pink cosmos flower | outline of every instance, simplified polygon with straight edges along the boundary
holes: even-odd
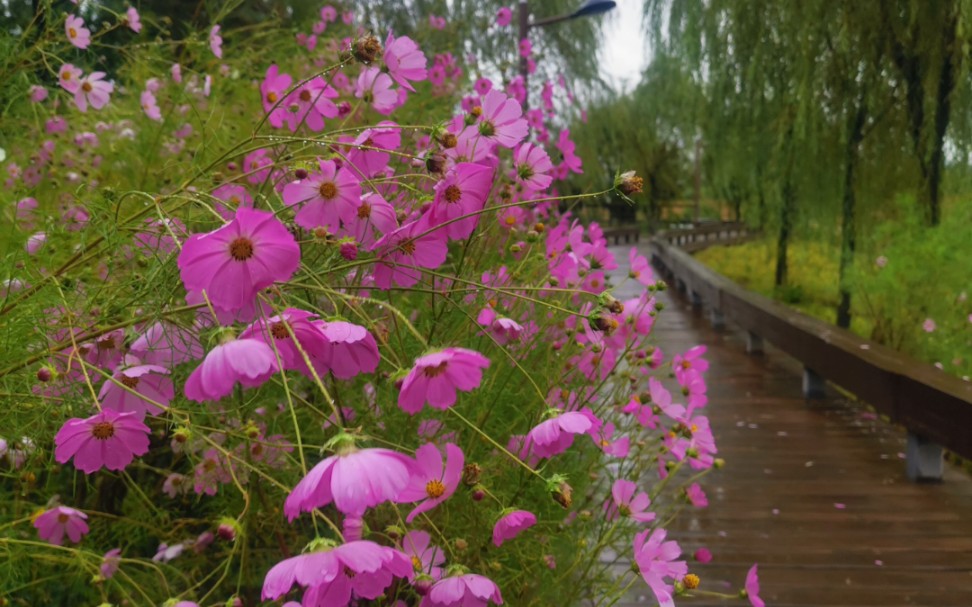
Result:
[[[637,248],[633,247],[629,251],[629,277],[635,279],[644,286],[648,286],[654,283],[654,275],[649,262],[646,257],[639,255]]]
[[[457,390],[471,391],[480,385],[482,378],[482,370],[489,366],[489,360],[480,353],[462,348],[447,348],[441,351],[431,353],[416,359],[415,364],[403,381],[398,400],[399,406],[405,411],[413,415],[419,412],[426,402],[435,409],[446,410],[455,403]]]
[[[492,168],[478,164],[468,163],[459,163],[449,171],[443,179],[435,185],[435,195],[430,215],[430,221],[435,225],[445,224],[446,235],[453,239],[465,239],[474,231],[479,221],[479,214],[473,214],[483,209],[492,186],[494,172]]]
[[[38,232],[29,236],[25,245],[25,249],[28,254],[33,255],[37,254],[46,243],[47,240],[47,236],[45,232]]]
[[[531,512],[520,510],[515,510],[502,516],[495,525],[493,531],[493,542],[498,548],[506,541],[514,538],[523,531],[535,525],[537,521],[536,516]]]
[[[281,128],[283,121],[283,115],[285,108],[283,104],[278,104],[292,84],[293,80],[289,74],[280,72],[277,64],[272,64],[268,68],[264,79],[260,87],[262,104],[265,112],[271,113],[270,122],[276,128]]]
[[[65,534],[72,543],[77,543],[90,531],[88,526],[84,521],[88,518],[86,514],[78,510],[63,506],[57,506],[46,511],[35,519],[33,525],[37,530],[40,538],[58,546],[62,545]]]
[[[119,547],[114,549],[110,550],[103,555],[102,562],[100,566],[100,571],[103,578],[110,580],[119,568],[121,557],[120,558],[121,550]]]
[[[73,457],[75,467],[89,475],[103,467],[116,471],[124,469],[136,457],[148,452],[150,429],[140,421],[139,415],[134,411],[120,413],[107,408],[87,419],[72,418],[63,425],[55,437],[55,460],[63,464]]]
[[[272,213],[244,208],[238,209],[234,219],[224,226],[206,234],[195,234],[185,241],[178,258],[178,265],[184,285],[188,291],[200,292],[205,290],[213,306],[228,311],[237,311],[252,303],[257,292],[277,281],[288,281],[298,267],[300,260],[300,250],[294,237]]]
[[[674,607],[674,602],[672,597],[673,585],[665,582],[665,578],[680,580],[687,574],[688,569],[686,561],[676,561],[682,550],[675,541],[665,541],[666,533],[664,529],[659,528],[654,530],[646,530],[635,536],[633,544],[635,561],[643,578],[652,590],[661,607]]]
[[[76,47],[81,49],[85,49],[90,45],[91,39],[91,31],[85,27],[84,19],[71,14],[67,16],[65,23],[65,32],[70,43]]]
[[[214,25],[211,29],[209,35],[209,43],[212,53],[218,58],[222,58],[222,44],[223,40],[219,33],[222,26]]]
[[[98,395],[103,407],[119,412],[134,411],[141,420],[146,414],[157,415],[163,412],[163,408],[174,398],[174,389],[172,381],[168,376],[170,370],[156,365],[135,365],[116,371],[112,378],[105,381]],[[124,388],[132,390],[134,394]]]
[[[48,92],[46,88],[42,86],[36,85],[32,85],[29,90],[30,100],[35,103],[38,103],[44,100],[48,97]]]
[[[519,53],[521,57],[525,58],[529,58],[532,53],[532,43],[528,38],[520,39],[519,46]]]
[[[324,118],[333,118],[339,114],[338,108],[331,100],[338,96],[338,92],[321,77],[317,77],[303,84],[289,94],[283,104],[270,117],[271,125],[279,128],[282,122],[286,122],[288,129],[295,133],[301,125],[306,125],[310,129],[316,132],[322,130],[325,125]],[[280,82],[275,85],[279,86]]]
[[[450,443],[445,445],[447,463],[443,465],[442,455],[437,446],[431,443],[427,443],[416,450],[416,464],[408,484],[397,497],[396,502],[407,503],[422,501],[406,516],[406,522],[410,523],[420,514],[434,508],[453,495],[460,482],[464,464],[464,454],[458,446]]]
[[[694,560],[698,562],[704,564],[712,561],[712,554],[710,550],[704,547],[700,547],[702,548],[697,549],[693,555]]]
[[[477,121],[477,127],[481,136],[503,147],[512,148],[518,143],[525,138],[528,132],[528,126],[526,120],[522,118],[522,110],[520,103],[498,90],[494,89],[488,92],[483,100],[482,112]]]
[[[497,605],[502,605],[503,601],[500,591],[496,584],[486,577],[475,574],[465,574],[441,579],[432,586],[422,600],[419,607],[486,607],[490,601]]]
[[[341,221],[351,222],[355,216],[361,196],[361,186],[359,181],[350,171],[343,167],[339,168],[333,160],[319,161],[320,173],[311,173],[304,179],[299,179],[286,185],[283,190],[282,197],[285,203],[291,206],[300,205],[295,217],[296,224],[307,229],[314,229],[318,227],[327,227],[330,233],[337,233]]]
[[[413,579],[414,575],[410,559],[399,551],[367,540],[358,540],[317,551],[309,552],[281,561],[268,571],[261,596],[265,600],[274,600],[287,594],[295,583],[306,588],[302,602],[303,606],[348,605],[353,593],[363,599],[373,600],[377,598],[391,585],[395,578]]]
[[[514,163],[517,179],[529,188],[540,191],[545,189],[552,183],[553,179],[547,172],[553,169],[553,165],[548,155],[544,149],[531,143],[524,143],[517,148],[514,157]]]
[[[922,328],[927,333],[931,333],[936,330],[937,326],[934,320],[928,317],[923,323]]]
[[[102,80],[107,75],[103,72],[94,72],[82,78],[77,88],[74,92],[74,100],[76,105],[81,112],[86,112],[89,105],[96,109],[100,109],[107,105],[110,100],[110,95],[114,88],[112,83]]]
[[[376,240],[376,229],[379,236],[394,231],[398,226],[395,208],[377,193],[370,192],[364,194],[359,201],[354,217],[344,225],[344,233],[354,238],[356,242],[366,247],[373,245]]]
[[[383,115],[389,115],[398,105],[398,93],[392,88],[393,84],[392,78],[387,74],[382,72],[376,67],[371,67],[362,71],[358,78],[355,89],[355,96],[372,106],[374,110]]]
[[[244,339],[257,339],[268,344],[272,343],[283,364],[283,369],[299,371],[308,377],[313,377],[304,359],[304,353],[313,365],[318,377],[323,377],[329,369],[331,356],[330,343],[323,330],[324,321],[316,320],[312,313],[294,308],[287,308],[283,314],[274,316],[268,319],[261,319],[251,325],[239,335]]]
[[[512,10],[508,7],[503,6],[497,11],[496,18],[496,24],[501,27],[506,27],[511,23],[512,19]]]
[[[142,26],[139,13],[134,7],[129,7],[124,18],[123,16],[123,21],[130,29],[136,33],[140,33]]]
[[[617,514],[639,522],[649,522],[655,519],[656,514],[648,510],[651,502],[648,495],[644,492],[637,492],[637,484],[629,480],[623,479],[617,479],[614,483],[612,489],[613,504],[609,503],[610,508],[608,513],[609,519],[613,519]]]
[[[202,358],[204,351],[198,339],[193,332],[170,323],[160,321],[149,326],[131,345],[130,352],[147,364],[171,367],[192,360]]]
[[[682,375],[692,370],[703,374],[709,367],[709,363],[703,357],[707,349],[705,345],[699,345],[691,348],[683,354],[677,354],[673,356],[672,365],[677,380],[681,382]]]
[[[750,569],[747,574],[745,582],[745,593],[750,602],[753,607],[765,607],[765,603],[759,596],[760,589],[757,571],[758,564],[754,564]]]
[[[528,438],[532,446],[533,455],[543,458],[550,458],[568,449],[573,443],[574,435],[586,433],[593,425],[591,419],[583,413],[574,411],[562,413],[557,416],[542,422],[529,431]]]
[[[498,316],[494,310],[490,307],[486,307],[481,311],[477,317],[477,323],[485,327],[494,338],[498,344],[503,345],[519,341],[524,332],[524,327],[511,319]]]
[[[429,231],[428,215],[423,215],[419,220],[408,223],[378,240],[370,249],[376,253],[376,264],[374,270],[375,285],[380,289],[389,289],[393,283],[403,287],[410,287],[418,282],[421,275],[420,268],[437,268],[445,261],[448,254],[448,248],[443,236],[436,231]]]
[[[216,401],[230,394],[237,382],[247,387],[257,387],[278,371],[276,358],[272,348],[262,341],[255,339],[234,339],[218,345],[209,352],[204,360],[190,375],[186,382],[184,389],[185,395],[188,399],[199,402]]]
[[[406,36],[395,39],[390,31],[385,43],[384,60],[390,76],[399,84],[410,91],[415,91],[409,81],[422,81],[427,79],[427,58],[414,41]]]
[[[308,512],[333,502],[338,509],[346,515],[361,516],[366,509],[387,501],[394,501],[410,482],[415,461],[404,455],[391,450],[378,448],[358,449],[350,444],[338,447],[337,453],[321,461],[295,486],[285,501],[284,510],[290,522],[302,512]]]
[[[178,84],[182,82],[182,73],[180,64],[176,63],[171,66],[170,71],[171,77],[173,81]]]
[[[442,549],[432,544],[428,533],[420,530],[413,530],[402,536],[401,545],[403,553],[410,558],[416,574],[423,573],[437,580],[441,578],[443,571],[441,566],[445,563],[445,555]]]
[[[253,208],[253,198],[248,191],[245,186],[234,183],[226,183],[213,190],[212,195],[223,203],[215,203],[216,210],[226,221],[231,221],[234,217],[238,208],[244,207],[249,208]]]
[[[580,157],[575,154],[576,144],[568,137],[570,136],[569,129],[564,129],[559,134],[556,146],[563,156],[563,161],[561,166],[570,171],[579,174],[583,174],[582,165],[582,161]]]
[[[321,328],[329,344],[330,352],[328,356],[330,369],[334,376],[340,379],[350,379],[361,373],[370,373],[376,371],[380,358],[377,344],[372,334],[363,327],[355,324],[341,321],[324,322]]]
[[[686,489],[686,496],[695,508],[704,508],[708,506],[708,502],[706,494],[698,483],[694,483]]]
[[[59,70],[59,83],[61,87],[70,93],[75,93],[81,85],[82,70],[68,63],[62,64]]]
[[[144,90],[140,96],[140,104],[146,116],[152,120],[158,121],[162,121],[162,115],[155,96],[150,90]]]

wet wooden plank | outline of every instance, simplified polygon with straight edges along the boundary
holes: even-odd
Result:
[[[763,597],[771,607],[844,607],[883,606],[972,607],[972,480],[965,472],[947,465],[943,485],[911,484],[904,475],[905,432],[831,390],[822,401],[805,401],[800,390],[801,365],[768,343],[763,356],[745,354],[745,334],[731,325],[726,332],[712,331],[707,320],[671,289],[660,296],[667,308],[660,314],[654,330],[657,345],[670,354],[703,342],[709,347],[709,403],[706,409],[726,467],[710,475],[703,484],[711,503],[707,509],[687,511],[669,530],[689,554],[702,545],[714,552],[711,564],[690,566],[711,590],[734,592],[753,562],[759,562]],[[620,606],[653,605],[646,586],[639,583]],[[710,599],[680,598],[678,605],[726,605]],[[616,247],[618,261],[626,264],[628,247]],[[632,297],[638,289],[629,282],[619,296]],[[628,272],[623,266],[613,272],[619,282]],[[638,247],[646,255],[647,244]]]

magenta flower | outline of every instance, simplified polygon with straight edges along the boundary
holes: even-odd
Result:
[[[443,236],[436,231],[430,231],[427,216],[423,215],[419,220],[408,223],[378,240],[371,248],[376,254],[376,264],[374,270],[375,285],[380,289],[389,289],[393,283],[403,287],[409,287],[417,283],[421,275],[420,268],[437,268],[444,262],[448,254],[448,248]]]
[[[184,285],[188,291],[205,291],[214,307],[229,311],[241,310],[252,302],[257,292],[275,282],[289,280],[300,264],[300,250],[294,237],[272,213],[243,208],[238,208],[235,219],[220,228],[207,234],[195,234],[185,241],[178,258],[178,265]]]
[[[216,401],[230,394],[237,382],[247,387],[255,387],[261,385],[278,370],[276,358],[272,348],[264,342],[256,339],[234,339],[221,344],[211,350],[201,364],[194,369],[187,380],[184,389],[185,395],[188,399],[199,402]]]
[[[439,352],[434,352],[416,359],[415,364],[403,381],[398,400],[399,406],[405,411],[413,415],[419,412],[426,402],[434,408],[442,410],[448,409],[455,403],[457,390],[471,391],[480,385],[482,378],[482,370],[488,367],[490,363],[488,359],[478,352],[462,348],[447,348]]]
[[[745,582],[745,594],[753,607],[765,607],[765,603],[759,596],[760,589],[757,571],[758,564],[754,564],[750,569],[747,574]]]
[[[496,24],[501,27],[506,27],[511,23],[512,19],[512,10],[508,7],[505,6],[498,9],[496,16]]]
[[[140,104],[146,116],[152,120],[158,121],[162,121],[162,115],[155,96],[150,90],[144,90],[140,96]]]
[[[303,597],[302,605],[348,605],[352,597],[352,592],[360,598],[372,600],[377,598],[391,585],[395,578],[413,579],[414,575],[410,559],[397,550],[365,540],[359,540],[318,551],[309,552],[281,561],[268,572],[263,586],[262,597],[266,601],[276,599],[288,593],[295,583],[307,589]]]
[[[398,496],[396,500],[401,503],[422,502],[406,516],[406,522],[410,523],[420,514],[434,508],[453,495],[460,482],[464,464],[464,454],[458,446],[450,443],[445,445],[447,457],[447,463],[443,465],[442,455],[437,446],[431,443],[427,443],[416,450],[416,460],[417,464],[413,470],[409,483]]]
[[[319,378],[325,375],[330,367],[331,352],[329,340],[324,332],[323,321],[316,320],[312,313],[294,308],[287,308],[283,314],[260,320],[251,325],[240,334],[240,339],[256,339],[268,344],[272,343],[278,353],[284,369],[299,371],[308,377],[313,377],[305,361],[301,349],[306,354]]]
[[[442,577],[442,566],[445,561],[445,555],[442,549],[432,544],[428,533],[420,530],[412,530],[403,536],[401,542],[402,552],[411,559],[415,573],[424,573],[437,580]]]
[[[270,121],[275,128],[280,128],[282,125],[284,108],[283,104],[277,105],[290,87],[293,81],[292,77],[288,74],[279,72],[279,68],[276,64],[272,64],[267,70],[265,77],[260,87],[261,95],[264,111],[271,114]],[[279,123],[275,123],[276,116]]]
[[[706,494],[698,483],[694,483],[687,488],[686,489],[686,496],[695,508],[704,508],[708,506],[708,500]]]
[[[89,475],[105,466],[110,470],[119,471],[128,466],[136,456],[142,455],[148,451],[150,430],[140,419],[135,411],[120,413],[107,408],[95,415],[86,419],[74,418],[67,420],[55,436],[55,458],[57,462],[63,464],[73,457],[75,467]]]
[[[534,190],[544,190],[552,183],[553,178],[546,173],[553,169],[553,165],[548,155],[544,149],[531,143],[524,143],[517,148],[514,155],[514,166],[518,180],[528,187]]]
[[[639,492],[636,496],[637,487],[636,483],[625,479],[619,479],[614,482],[612,489],[613,507],[609,509],[609,518],[613,519],[616,513],[639,522],[649,522],[655,519],[656,514],[647,510],[650,504],[649,496],[644,492]]]
[[[654,274],[649,262],[646,257],[639,255],[636,247],[632,247],[629,252],[629,277],[634,279],[646,287],[654,282]]]
[[[29,95],[32,102],[38,103],[44,100],[48,97],[48,92],[46,88],[42,86],[38,85],[32,85],[29,90]]]
[[[923,323],[922,328],[927,333],[931,333],[936,330],[937,326],[934,320],[928,317]]]
[[[62,64],[58,73],[60,86],[70,93],[75,93],[81,84],[82,70],[70,64]]]
[[[328,357],[330,369],[334,376],[340,379],[350,379],[361,373],[370,373],[376,371],[380,358],[377,344],[371,333],[361,326],[342,321],[322,322],[322,330],[329,343],[330,353]]]
[[[338,107],[330,100],[338,96],[338,92],[321,77],[316,77],[290,93],[280,108],[281,112],[271,113],[270,124],[278,128],[286,121],[288,128],[295,133],[302,124],[314,131],[321,131],[325,125],[324,118],[333,118],[339,114]]]
[[[405,88],[415,92],[409,81],[422,81],[427,79],[427,59],[416,42],[405,36],[395,39],[390,31],[384,46],[384,62],[392,79]]]
[[[659,528],[654,530],[646,530],[635,536],[633,544],[635,561],[643,578],[652,590],[661,607],[674,607],[674,602],[672,597],[673,585],[665,582],[665,578],[680,580],[687,574],[688,569],[686,561],[676,561],[682,550],[675,541],[665,541],[667,531]]]
[[[338,168],[335,161],[319,161],[320,173],[311,173],[304,179],[297,180],[286,185],[283,190],[282,197],[285,203],[290,206],[300,205],[295,217],[296,224],[307,229],[314,229],[318,227],[327,227],[332,234],[337,232],[341,221],[348,223],[354,219],[362,192],[359,180],[348,169]]]
[[[474,230],[479,221],[479,215],[475,213],[483,209],[492,186],[494,172],[492,168],[474,163],[460,163],[454,166],[435,187],[435,195],[429,220],[435,225],[445,224],[446,235],[453,239],[463,239],[468,237]]]
[[[361,516],[365,510],[387,501],[394,501],[410,482],[415,461],[404,455],[391,450],[378,448],[358,449],[348,441],[337,449],[337,453],[321,461],[297,484],[285,500],[284,511],[290,522],[302,512],[308,512],[333,502],[342,513],[354,516]]]
[[[174,389],[172,381],[168,376],[170,370],[156,365],[137,365],[115,371],[112,379],[105,380],[98,395],[103,407],[119,412],[134,411],[141,420],[146,414],[157,415],[163,412],[162,407],[166,407],[174,397]]]
[[[444,578],[433,584],[429,591],[423,598],[419,607],[487,607],[489,600],[498,606],[504,603],[498,586],[488,578],[475,574],[465,574]]]
[[[142,26],[139,13],[134,7],[129,7],[126,12],[126,16],[122,19],[123,23],[136,33],[140,33]]]
[[[46,511],[35,519],[33,525],[37,530],[40,538],[58,546],[62,545],[65,534],[72,543],[77,543],[90,531],[88,526],[84,521],[88,518],[86,514],[78,510],[63,506],[57,506]]]
[[[65,23],[65,32],[70,43],[76,47],[81,49],[85,49],[90,45],[91,39],[91,31],[85,27],[84,19],[71,14],[67,16]]]
[[[230,221],[234,218],[237,210],[242,207],[253,208],[253,199],[244,185],[233,183],[226,183],[213,190],[212,196],[222,202],[215,203],[216,210],[225,220]]]
[[[119,568],[121,557],[120,558],[121,550],[119,547],[114,549],[110,550],[103,555],[102,562],[100,566],[100,570],[101,574],[104,579],[111,579]]]
[[[371,104],[374,110],[383,115],[389,115],[398,105],[398,94],[393,88],[392,78],[387,74],[382,72],[376,67],[371,67],[362,71],[357,80],[355,88],[355,96],[366,103]]]
[[[518,101],[495,89],[488,92],[483,101],[482,112],[477,122],[479,132],[482,137],[504,147],[511,148],[525,138],[528,132],[528,124],[522,117],[522,109]]]
[[[223,40],[219,33],[222,26],[214,25],[211,29],[209,35],[209,43],[212,53],[218,58],[222,58],[222,44]]]
[[[74,100],[76,105],[81,112],[86,112],[89,105],[96,109],[100,109],[107,105],[110,100],[110,95],[114,88],[112,83],[104,81],[105,72],[93,72],[81,79],[79,84],[74,93]]]
[[[586,433],[593,425],[591,419],[583,413],[577,412],[564,412],[557,416],[542,422],[529,431],[528,438],[532,446],[533,455],[543,458],[550,458],[568,449],[573,443],[574,435]]]
[[[502,516],[495,525],[493,531],[493,542],[498,548],[506,541],[514,538],[523,531],[535,525],[537,521],[536,516],[531,512],[520,510],[515,510]]]

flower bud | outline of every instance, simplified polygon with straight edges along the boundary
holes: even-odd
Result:
[[[383,51],[380,41],[374,35],[369,35],[363,38],[359,38],[352,43],[351,52],[354,58],[362,64],[369,65],[374,62]]]
[[[618,176],[615,180],[615,186],[619,191],[625,195],[629,195],[641,193],[644,183],[642,178],[635,175],[635,171],[628,171]]]
[[[296,179],[301,180],[308,178],[308,171],[303,168],[297,168],[294,173]]]
[[[462,552],[468,549],[468,542],[461,538],[457,538],[454,542],[455,550]]]
[[[463,483],[469,486],[473,486],[479,483],[482,471],[480,466],[475,463],[469,463],[464,466],[462,476]]]
[[[348,261],[354,261],[357,257],[358,252],[357,243],[353,241],[345,241],[340,244],[339,250],[341,257]]]
[[[42,382],[49,382],[53,377],[53,375],[50,368],[45,366],[38,369],[36,375],[37,379]]]

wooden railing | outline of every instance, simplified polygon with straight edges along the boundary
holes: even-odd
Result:
[[[957,377],[830,324],[808,316],[770,299],[747,290],[695,260],[689,253],[712,244],[732,242],[748,233],[743,226],[722,224],[688,229],[669,230],[652,237],[650,244],[654,264],[696,305],[706,309],[714,326],[721,327],[729,320],[747,333],[747,352],[761,354],[764,339],[797,360],[804,366],[803,389],[806,398],[822,397],[825,381],[831,381],[907,429],[906,468],[908,477],[917,481],[940,481],[943,474],[943,447],[965,458],[972,458],[972,384]]]

